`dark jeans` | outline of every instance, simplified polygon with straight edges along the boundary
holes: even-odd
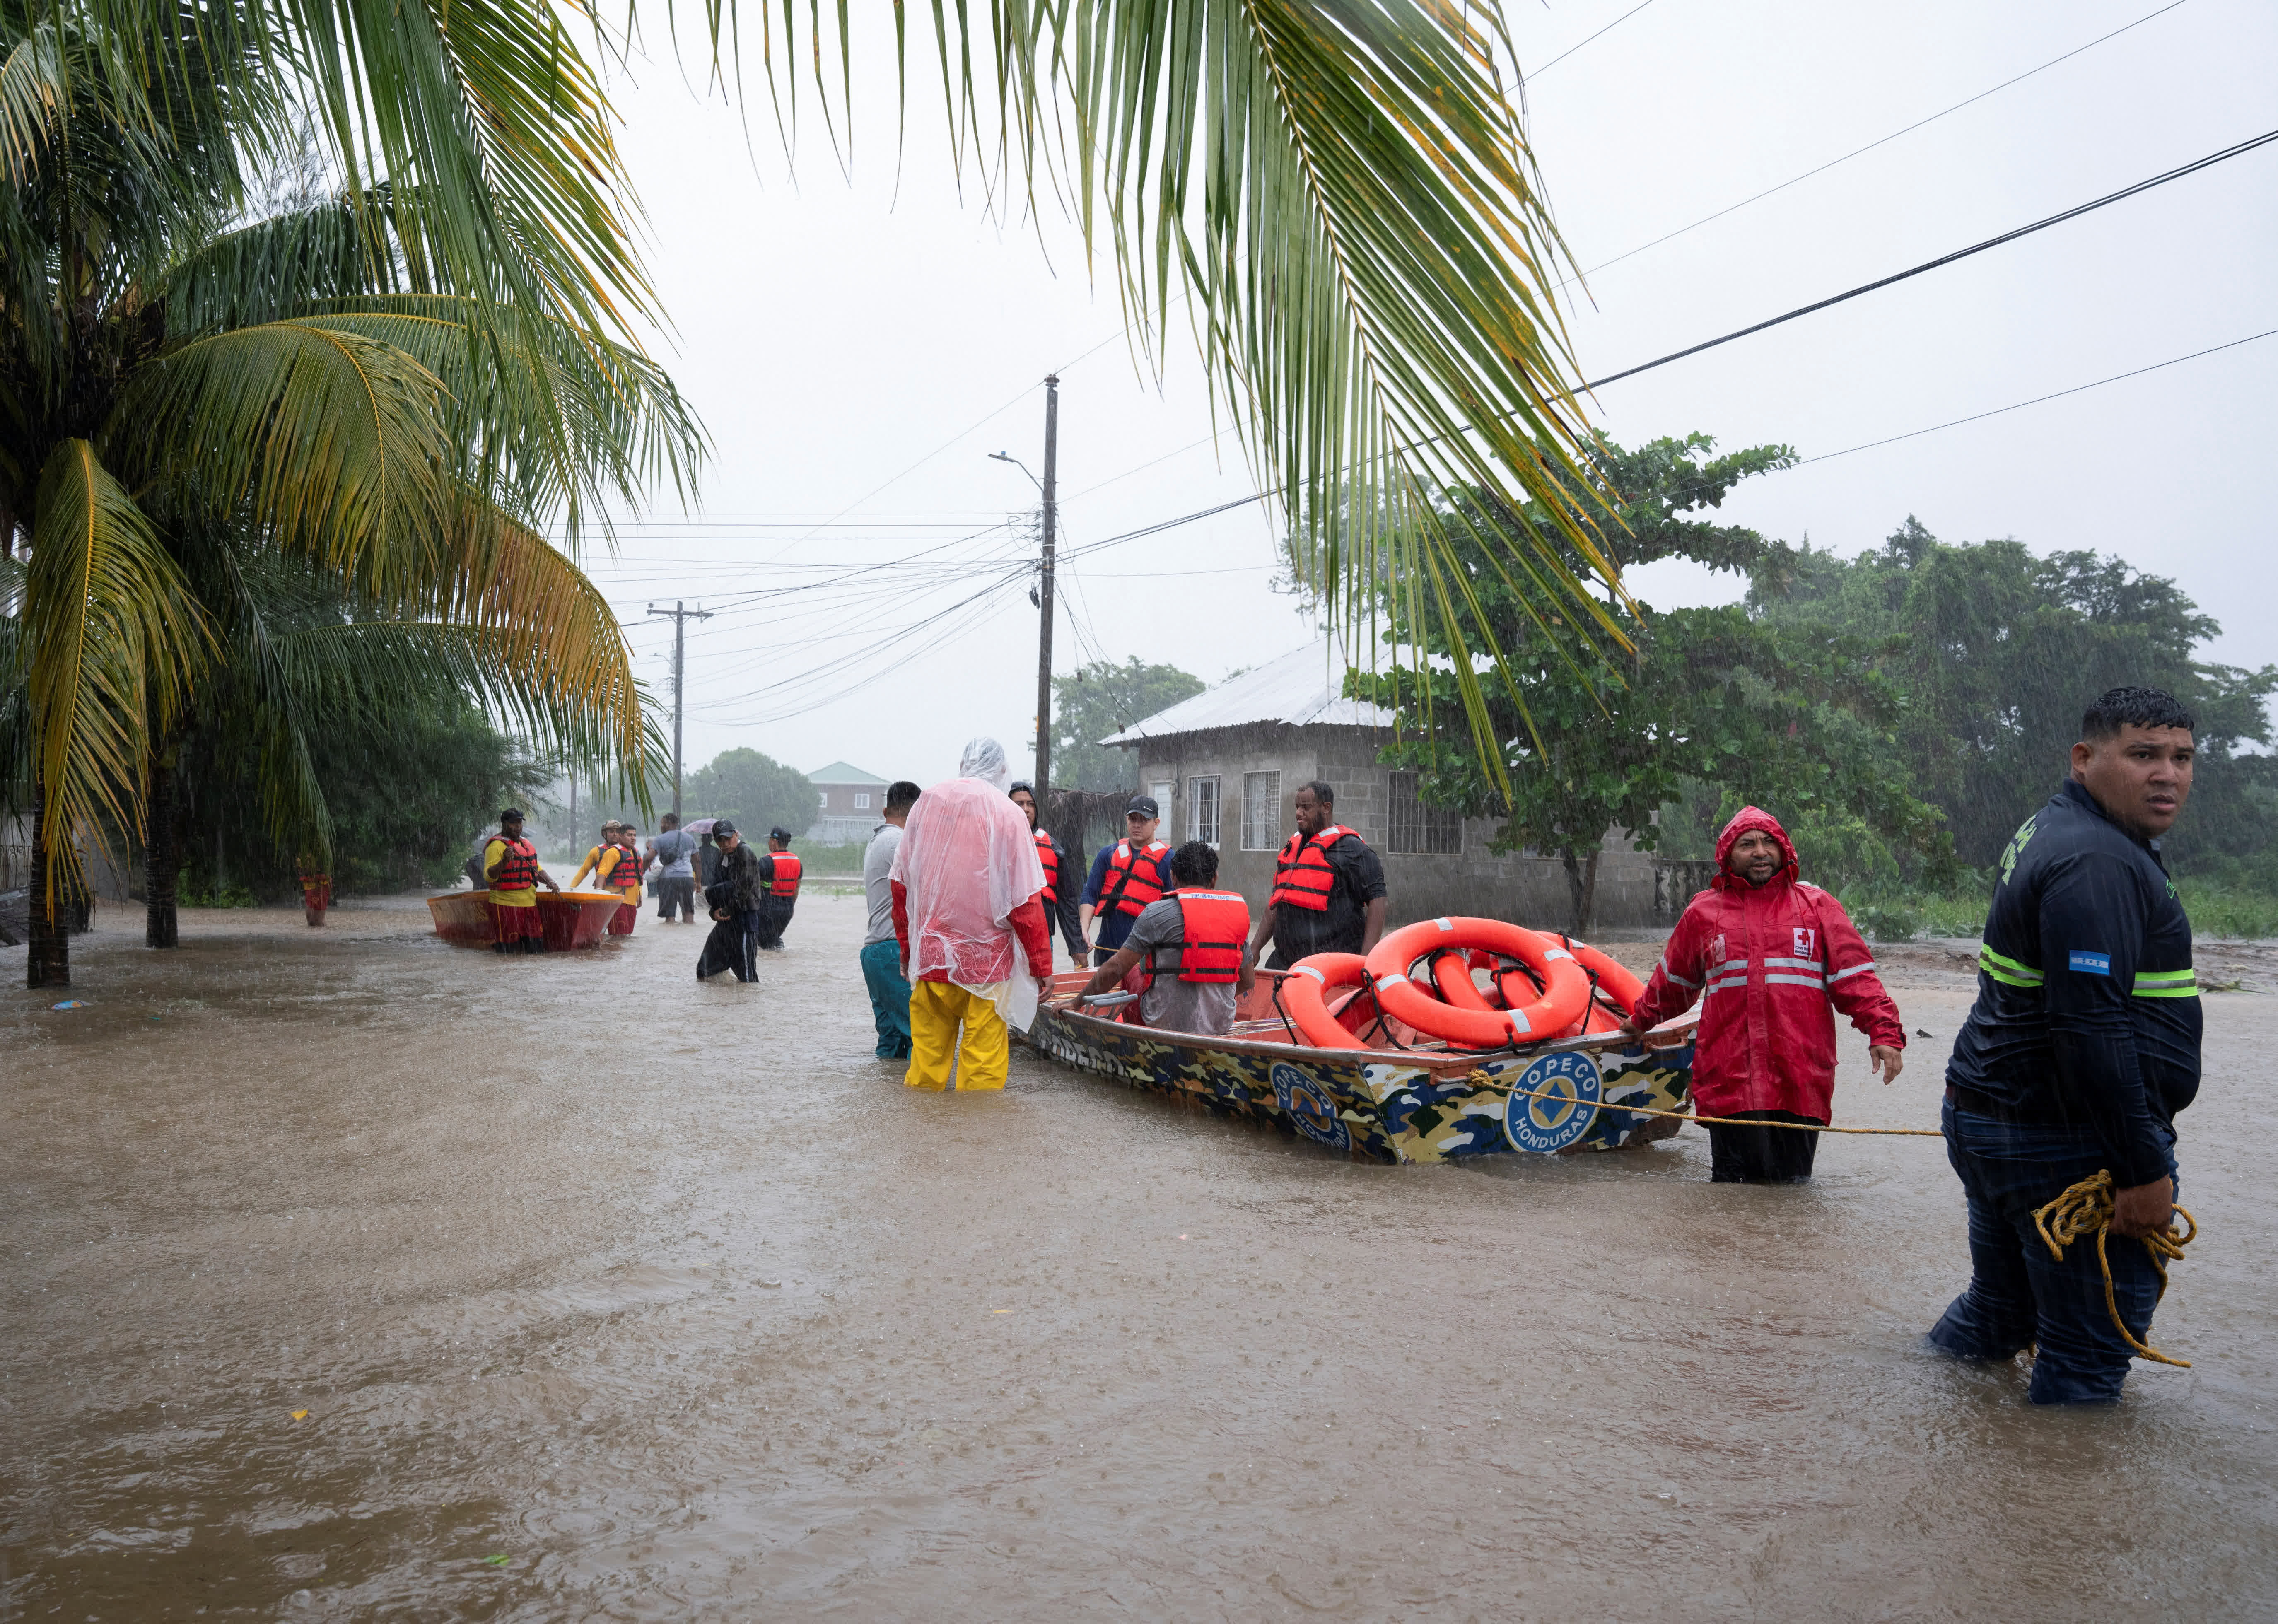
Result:
[[[1949,1100],[1941,1119],[1950,1158],[1968,1199],[1972,1278],[1927,1337],[1931,1345],[1956,1358],[2006,1360],[2030,1344],[2037,1350],[2028,1397],[2035,1404],[2103,1402],[2117,1399],[2129,1367],[2130,1352],[2112,1325],[2092,1237],[2072,1244],[2060,1264],[2037,1233],[2032,1212],[2108,1165],[2106,1153],[2092,1130],[2009,1123],[1957,1109]],[[2149,1253],[2138,1240],[2111,1235],[2106,1242],[2115,1302],[2131,1334],[2146,1342],[2161,1285]]]
[[[771,902],[754,915],[759,919],[757,947],[767,950],[780,950],[783,946],[783,933],[791,918],[795,905],[795,900]]]
[[[677,908],[681,920],[692,923],[694,915],[693,900],[694,884],[692,877],[664,877],[655,881],[659,918],[672,920]]]
[[[1818,1134],[1788,1127],[1761,1127],[1713,1124],[1707,1127],[1711,1141],[1712,1182],[1801,1183],[1811,1177]],[[1815,1127],[1824,1125],[1821,1121],[1783,1111],[1763,1110],[1732,1114],[1769,1123],[1793,1123]]]

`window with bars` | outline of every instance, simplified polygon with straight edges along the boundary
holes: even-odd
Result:
[[[1419,775],[1411,771],[1391,772],[1386,848],[1388,853],[1413,854],[1459,854],[1462,850],[1462,819],[1457,811],[1427,805],[1419,798]]]
[[[1242,777],[1242,848],[1250,851],[1275,851],[1282,843],[1282,813],[1279,771],[1249,772]]]
[[[1189,778],[1185,839],[1203,840],[1216,848],[1220,841],[1220,778],[1215,775]]]

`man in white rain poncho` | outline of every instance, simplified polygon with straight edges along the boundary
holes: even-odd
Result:
[[[1002,748],[994,739],[976,738],[966,746],[957,778],[927,789],[911,810],[890,872],[896,933],[911,991],[911,1056],[906,1084],[936,1091],[954,1085],[960,1090],[1002,1089],[1009,1073],[1007,1013],[1024,1028],[1036,1006],[1037,982],[1051,977],[1050,938],[1041,893],[1045,881],[1025,814],[1006,796],[1009,774]]]

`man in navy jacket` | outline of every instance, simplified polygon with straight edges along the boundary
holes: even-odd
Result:
[[[1977,998],[1949,1061],[1944,1130],[1968,1202],[1973,1279],[1930,1335],[1934,1346],[1960,1358],[2002,1360],[2037,1346],[2029,1398],[2042,1404],[2116,1399],[2129,1367],[2129,1350],[2111,1322],[2095,1245],[2083,1239],[2057,1261],[2036,1232],[2032,1214],[2075,1183],[2108,1169],[2115,1194],[2109,1257],[2115,1304],[2132,1336],[2146,1339],[2160,1281],[2140,1237],[2167,1227],[2174,1213],[2175,1115],[2193,1100],[2199,1083],[2202,1015],[2192,965],[2192,932],[2159,850],[2190,794],[2194,719],[2173,697],[2154,689],[2111,689],[2086,711],[2067,782],[2018,831],[2004,855],[1984,936]]]

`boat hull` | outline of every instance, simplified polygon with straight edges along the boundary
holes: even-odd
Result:
[[[1040,1007],[1023,1040],[1056,1061],[1218,1114],[1249,1120],[1361,1161],[1435,1163],[1476,1156],[1519,1153],[1529,1135],[1524,1115],[1534,1101],[1510,1090],[1548,1048],[1481,1054],[1372,1050],[1339,1051],[1243,1038],[1216,1038],[1158,1030],[1048,1003]],[[1668,1137],[1681,1124],[1624,1110],[1624,1105],[1680,1112],[1688,1109],[1692,1055],[1690,1041],[1649,1050],[1617,1038],[1559,1045],[1556,1053],[1588,1052],[1599,1072],[1600,1101],[1586,1130],[1563,1129],[1562,1151],[1608,1150]],[[1083,977],[1056,977],[1054,993],[1073,992]],[[1562,1108],[1552,1101],[1542,1108],[1556,1119]]]
[[[615,892],[566,891],[539,893],[537,901],[547,949],[558,952],[598,946],[623,900]],[[428,902],[438,937],[461,945],[490,946],[496,938],[487,903],[487,892],[455,892],[430,897]]]

